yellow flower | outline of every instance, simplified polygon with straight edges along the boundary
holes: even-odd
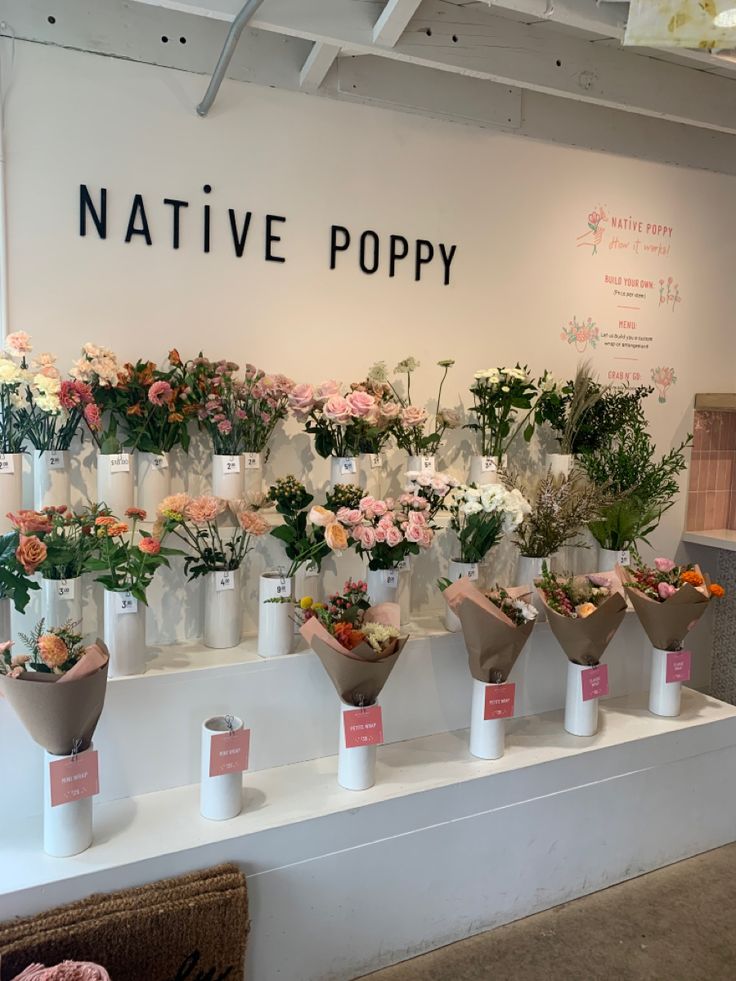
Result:
[[[320,602],[318,602],[313,604],[312,609],[315,611],[321,610],[325,609],[325,604]]]
[[[300,609],[305,610],[310,609],[313,605],[313,600],[310,596],[306,596],[300,599]]]

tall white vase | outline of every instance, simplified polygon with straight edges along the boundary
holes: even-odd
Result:
[[[41,510],[50,506],[57,506],[70,503],[71,496],[69,462],[69,451],[61,451],[49,450],[45,451],[33,450],[33,483],[34,509]]]
[[[505,743],[505,719],[484,719],[485,709],[486,689],[488,685],[474,678],[473,683],[471,710],[470,743],[469,747],[472,755],[482,759],[499,759],[504,755]]]
[[[51,790],[50,763],[69,759],[69,756],[55,756],[44,750],[44,783],[43,844],[44,852],[53,857],[68,857],[81,853],[91,846],[93,834],[93,797],[88,797],[51,807]]]
[[[155,519],[156,511],[161,501],[171,493],[171,482],[170,455],[166,453],[159,454],[137,451],[137,506],[147,512],[147,520],[151,521]]]
[[[367,790],[375,784],[376,745],[358,746],[347,748],[345,734],[345,727],[344,718],[345,714],[355,710],[355,706],[341,702],[339,731],[338,774],[338,784],[345,789],[355,791]]]
[[[474,563],[467,563],[456,560],[450,560],[448,577],[452,583],[462,578],[467,578],[472,581],[478,582],[478,565]],[[445,612],[445,625],[447,630],[451,632],[458,632],[462,630],[462,626],[460,620],[447,604]]]
[[[104,640],[110,653],[108,676],[110,678],[142,674],[146,669],[145,625],[145,605],[139,602],[128,593],[115,592],[104,589]]]
[[[628,550],[606,549],[599,547],[598,554],[598,566],[596,571],[605,572],[609,572],[614,571],[617,564],[625,566],[630,563],[630,554]]]
[[[551,472],[552,476],[568,476],[573,468],[574,460],[574,455],[570,454],[554,453],[547,453],[546,458],[547,467]]]
[[[399,584],[401,573],[397,570],[372,570],[368,569],[367,574],[368,597],[372,605],[377,605],[384,602],[399,603]]]
[[[78,625],[78,632],[83,634],[82,623],[82,577],[54,580],[41,578],[43,616],[46,628],[59,627],[71,621]]]
[[[564,725],[565,730],[575,736],[591,736],[596,733],[598,725],[598,698],[583,700],[582,673],[589,668],[568,660]]]
[[[213,454],[212,459],[212,470],[211,483],[213,495],[226,500],[240,500],[243,496],[244,489],[243,468],[243,455],[233,455],[233,456]]]
[[[424,455],[420,456],[409,456],[407,460],[407,472],[432,473],[436,472],[436,456],[432,455]]]
[[[134,505],[134,477],[132,465],[132,454],[127,453],[109,454],[97,453],[97,499],[99,503],[104,503],[115,516],[122,518],[126,510]]]
[[[11,611],[11,601],[7,596],[0,599],[0,643],[11,639],[12,632]]]
[[[243,454],[243,494],[247,500],[255,501],[263,494],[264,486],[263,453],[258,452],[247,452]]]
[[[294,627],[293,578],[284,576],[278,572],[268,572],[260,577],[259,590],[258,654],[263,658],[291,654],[294,641]]]
[[[333,488],[339,485],[359,485],[360,481],[360,474],[359,459],[356,457],[330,457],[331,485]]]
[[[13,527],[11,523],[6,516],[9,512],[15,512],[21,509],[23,505],[22,482],[22,466],[23,456],[19,453],[12,454],[0,454],[0,533],[4,533]]]
[[[237,732],[243,729],[243,721],[236,717],[229,717],[230,727],[225,716],[215,716],[202,723],[201,747],[200,812],[206,819],[220,821],[236,817],[242,809],[242,792],[243,776],[241,770],[210,777],[212,738],[231,732]]]
[[[364,488],[366,494],[381,500],[384,496],[386,491],[386,465],[384,453],[372,454],[364,453],[359,456],[359,468],[360,480],[355,482]]]
[[[491,456],[483,456],[475,455],[471,459],[469,482],[478,486],[496,484],[500,482],[498,470],[507,466],[507,458],[505,454],[502,458]]]
[[[215,649],[223,649],[236,647],[240,643],[242,634],[241,569],[236,569],[225,572],[221,571],[207,573],[204,578],[204,642],[207,647]]]
[[[515,585],[528,587],[531,595],[530,601],[541,617],[546,619],[543,603],[534,584],[535,580],[541,575],[543,562],[550,566],[550,558],[531,557],[519,555]]]
[[[649,711],[653,714],[663,717],[679,717],[681,706],[681,694],[682,682],[678,681],[667,682],[667,670],[668,656],[671,652],[664,650],[653,648],[652,655],[649,696]]]

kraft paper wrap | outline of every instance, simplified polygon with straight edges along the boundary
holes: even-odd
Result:
[[[640,590],[630,585],[631,572],[625,567],[617,567],[617,571],[621,577],[627,595],[653,647],[662,650],[679,650],[687,633],[696,625],[711,600],[702,587],[695,587],[687,583],[681,586],[674,595],[662,602],[653,599],[647,596]],[[703,576],[707,588],[709,580],[696,565],[693,569]]]
[[[304,623],[300,629],[301,635],[319,658],[331,679],[336,690],[343,702],[356,706],[374,704],[386,682],[409,636],[398,638],[391,647],[391,652],[379,658],[367,642],[348,652],[314,617]],[[380,623],[398,628],[400,621],[400,609],[398,604],[384,603],[371,608],[365,615],[366,621]]]
[[[443,595],[450,608],[460,619],[468,655],[470,672],[474,679],[487,684],[505,682],[533,630],[536,620],[517,626],[471,582],[466,578],[461,578],[446,589]],[[526,587],[506,589],[510,596],[517,598],[530,595]]]
[[[550,608],[546,601],[544,593],[539,587],[538,592],[546,610],[549,624],[554,635],[569,660],[577,664],[589,666],[598,665],[604,653],[624,618],[627,608],[626,600],[622,592],[617,589],[592,614],[584,618],[571,618],[560,614]],[[614,588],[617,585],[610,574],[600,573],[608,578]]]
[[[104,644],[98,640],[71,670],[61,676],[25,670],[18,679],[0,675],[0,689],[33,740],[53,755],[70,755],[77,739],[81,740],[80,753],[89,747],[104,704],[109,660],[109,654]]]

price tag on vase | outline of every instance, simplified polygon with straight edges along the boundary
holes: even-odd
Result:
[[[282,598],[286,598],[290,596],[291,592],[291,586],[289,581],[285,580],[282,580],[276,584],[276,596]]]
[[[582,696],[582,701],[587,701],[607,696],[609,694],[608,671],[608,664],[601,664],[597,666],[589,668],[581,672]]]
[[[118,614],[133,614],[138,612],[138,600],[129,592],[118,592],[116,595],[116,610]]]
[[[213,736],[210,743],[210,753],[209,776],[214,777],[247,770],[249,765],[250,729],[241,729],[222,733]]]
[[[305,564],[304,569],[304,578],[316,578],[319,574],[319,569],[316,562],[314,560],[310,560]]]
[[[349,749],[363,746],[378,745],[383,744],[382,711],[380,705],[375,705],[343,712],[344,731],[346,748]]]
[[[421,466],[421,471],[426,474],[431,474],[435,473],[436,465],[436,461],[434,456],[422,456],[420,460]]]
[[[484,721],[499,719],[512,718],[514,714],[515,700],[515,683],[505,683],[501,684],[489,684],[485,686]]]
[[[357,463],[356,458],[352,457],[340,459],[340,475],[349,475],[357,473]]]
[[[5,474],[11,475],[15,473],[15,462],[12,454],[0,454],[0,475]]]
[[[118,454],[110,455],[110,473],[126,473],[130,472],[130,455],[126,453],[122,453]]]
[[[391,570],[382,570],[382,577],[384,585],[390,588],[398,587],[399,580],[398,579],[398,572],[395,568]]]
[[[166,455],[162,454],[152,455],[151,462],[152,469],[156,471],[162,471],[168,469],[168,460]]]
[[[261,461],[261,453],[245,453],[244,458],[244,465],[246,470],[259,470],[262,468]]]
[[[618,564],[624,567],[631,565],[631,560],[630,551],[627,549],[619,551]]]
[[[229,591],[234,590],[235,586],[233,571],[217,571],[215,581],[216,592]]]
[[[98,752],[94,750],[87,750],[81,753],[59,760],[49,761],[50,793],[50,805],[54,807],[94,796],[99,793],[99,765]]]
[[[67,600],[74,600],[76,597],[76,581],[73,579],[62,579],[57,581],[56,590],[57,598]]]
[[[64,470],[65,468],[64,456],[62,452],[56,451],[50,451],[45,454],[48,470]]]
[[[223,474],[239,474],[241,471],[241,462],[239,456],[235,455],[236,456],[222,456],[222,470]]]
[[[383,465],[382,455],[380,454],[370,454],[370,465],[371,469],[381,469]]]
[[[481,459],[481,473],[496,473],[498,469],[497,458],[490,456],[483,456]]]
[[[665,677],[666,683],[683,682],[689,681],[691,677],[691,663],[692,655],[690,651],[668,651],[666,659],[666,672]]]

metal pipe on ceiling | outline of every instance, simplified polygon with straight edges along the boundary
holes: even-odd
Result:
[[[203,118],[207,115],[214,102],[243,30],[252,18],[264,0],[248,0],[233,20],[224,43],[222,50],[204,97],[196,109],[197,113]]]

